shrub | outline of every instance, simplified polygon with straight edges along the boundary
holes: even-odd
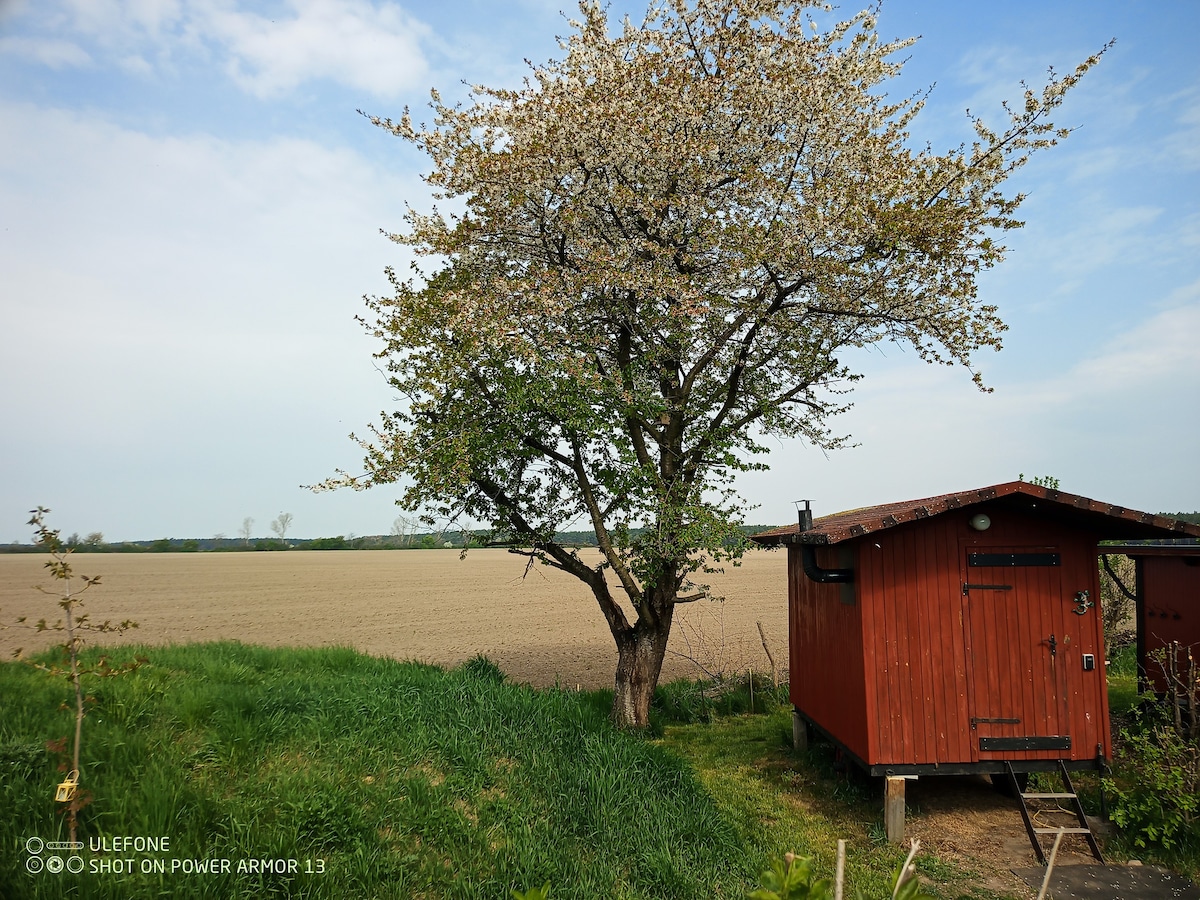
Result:
[[[1188,742],[1168,724],[1139,721],[1121,732],[1123,746],[1115,763],[1112,777],[1105,779],[1105,789],[1112,795],[1110,816],[1137,848],[1160,846],[1167,849],[1179,849],[1200,842],[1200,749]],[[1136,715],[1139,719],[1158,718],[1144,708]]]
[[[1200,675],[1191,652],[1174,644],[1152,656],[1162,670],[1168,687],[1163,699],[1147,696],[1134,713],[1129,727],[1121,731],[1122,745],[1114,763],[1113,776],[1104,782],[1113,799],[1111,817],[1137,848],[1159,847],[1173,851],[1200,845]]]

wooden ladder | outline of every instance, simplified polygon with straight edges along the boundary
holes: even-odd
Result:
[[[1046,865],[1046,860],[1039,836],[1045,834],[1055,835],[1061,830],[1066,834],[1076,834],[1084,836],[1094,858],[1102,864],[1105,862],[1072,783],[1063,760],[1058,760],[1058,768],[1064,788],[1064,792],[1022,792],[1010,763],[1004,763],[1013,791],[1019,799],[1022,818],[1039,864]],[[1078,827],[1035,827],[1028,806],[1028,800],[1069,800],[1073,809],[1066,809],[1056,806],[1036,811],[1047,813],[1073,813],[1078,823]]]

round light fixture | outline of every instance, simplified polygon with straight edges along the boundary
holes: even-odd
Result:
[[[978,531],[986,531],[992,523],[988,515],[980,513],[975,515],[970,519],[969,523],[972,528]]]

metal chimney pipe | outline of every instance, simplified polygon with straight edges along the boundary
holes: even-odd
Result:
[[[805,499],[796,501],[799,521],[798,529],[801,533],[812,529],[813,521],[809,500]],[[800,503],[804,504],[803,509],[799,508]]]
[[[802,568],[808,578],[819,583],[852,583],[854,579],[853,569],[823,569],[816,562],[815,545],[803,542],[800,547]],[[798,532],[803,533],[813,529],[813,519],[809,500],[796,500],[798,511]],[[803,508],[798,507],[800,503],[804,504]]]

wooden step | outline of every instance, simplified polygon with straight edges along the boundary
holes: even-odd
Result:
[[[1070,778],[1064,760],[1057,760],[1057,767],[1064,790],[1060,792],[1028,792],[1017,790],[1017,778],[1010,763],[1004,762],[1005,771],[1019,799],[1020,813],[1032,846],[1039,863],[1046,865],[1045,854],[1040,843],[1039,835],[1063,834],[1080,835],[1084,837],[1094,857],[1103,865],[1104,859]],[[1061,828],[1035,827],[1026,800],[1069,800],[1072,810],[1061,807],[1040,809],[1040,813],[1066,813],[1075,815],[1078,827]]]
[[[1072,793],[1050,792],[1029,792],[1020,794],[1024,799],[1076,799],[1078,794]]]
[[[1051,828],[1038,828],[1036,827],[1032,830],[1037,834],[1056,834],[1060,831],[1066,834],[1091,834],[1090,829],[1077,827]]]

